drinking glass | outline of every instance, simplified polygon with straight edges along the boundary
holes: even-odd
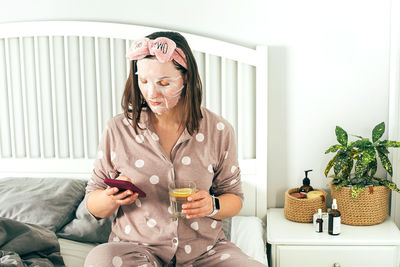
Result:
[[[186,218],[186,216],[182,211],[182,204],[188,202],[187,197],[196,193],[196,184],[192,181],[184,180],[180,180],[178,181],[174,181],[170,182],[168,186],[169,188],[169,193],[170,205],[172,210],[172,214],[173,214],[175,218]]]

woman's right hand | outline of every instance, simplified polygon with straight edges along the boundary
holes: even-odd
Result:
[[[118,206],[121,205],[128,205],[133,203],[138,197],[138,193],[136,191],[135,193],[130,190],[126,190],[120,193],[119,194],[119,189],[116,187],[112,187],[108,186],[104,191],[104,193],[114,201]],[[116,179],[121,180],[123,180],[131,182],[131,179],[125,176],[120,176]]]
[[[108,187],[105,189],[99,189],[92,192],[88,196],[86,204],[88,209],[91,214],[98,218],[107,218],[111,216],[121,205],[128,205],[133,203],[138,197],[138,193],[134,193],[130,190],[118,193],[118,188],[114,187]],[[116,179],[130,181],[129,177],[121,176]]]

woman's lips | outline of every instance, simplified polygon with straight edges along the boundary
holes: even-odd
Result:
[[[149,100],[149,103],[154,106],[157,106],[161,104],[161,102],[154,102]]]

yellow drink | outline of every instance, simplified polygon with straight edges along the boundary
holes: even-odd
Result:
[[[188,202],[187,197],[195,193],[196,192],[196,188],[194,182],[186,181],[176,181],[169,184],[169,194],[170,204],[172,211],[173,214],[175,218],[186,218],[186,215],[182,213],[182,204]],[[178,186],[183,186],[181,187],[176,187]]]

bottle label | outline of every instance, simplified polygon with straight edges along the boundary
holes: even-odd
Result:
[[[341,223],[341,217],[333,217],[333,223],[332,234],[340,234],[340,230],[342,229],[340,229]]]
[[[315,231],[318,232],[323,232],[323,221],[319,222],[316,222],[315,227]]]

